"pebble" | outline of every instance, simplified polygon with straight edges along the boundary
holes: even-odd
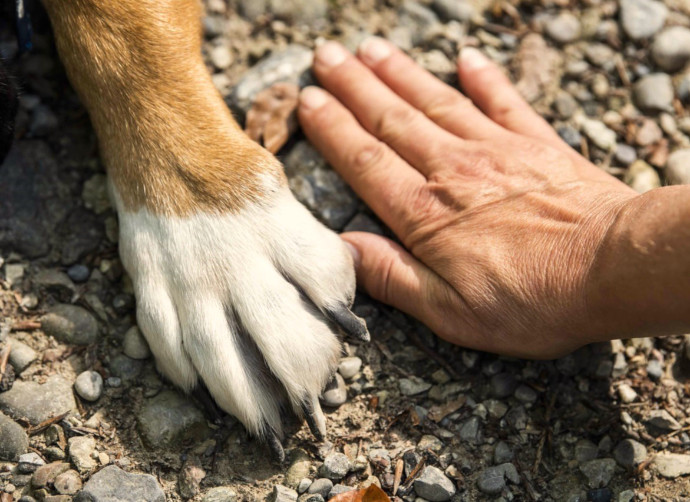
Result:
[[[477,481],[477,488],[483,493],[491,495],[497,495],[501,493],[506,486],[505,477],[505,470],[500,466],[495,466],[484,469],[480,472]]]
[[[511,395],[515,392],[518,382],[512,374],[507,372],[499,373],[491,377],[490,384],[492,395],[500,399],[505,398]]]
[[[267,502],[296,502],[298,497],[297,493],[293,490],[284,486],[280,485],[274,485],[271,495],[267,498]]]
[[[645,118],[635,134],[635,141],[638,146],[648,146],[653,144],[662,139],[663,133],[658,125],[654,120]]]
[[[435,34],[440,27],[439,19],[433,11],[425,6],[415,1],[409,0],[405,0],[400,8],[398,12],[399,20],[400,25],[411,27],[411,37],[413,45],[417,45],[423,42]]]
[[[432,8],[442,19],[450,21],[452,20],[456,21],[465,22],[471,21],[478,14],[475,8],[470,2],[462,0],[434,0],[432,4]]]
[[[637,158],[637,154],[635,148],[623,143],[619,143],[616,147],[614,154],[615,160],[624,166],[627,166],[633,163]]]
[[[20,341],[12,338],[10,342],[11,348],[9,357],[9,361],[18,375],[19,374],[37,359],[37,354],[32,348]]]
[[[84,183],[82,191],[82,197],[85,207],[97,214],[102,214],[111,208],[107,185],[107,178],[105,174],[98,173],[92,176],[87,180]]]
[[[215,487],[207,491],[202,497],[201,502],[238,502],[238,496],[236,492],[232,488],[226,487]]]
[[[22,427],[6,415],[0,412],[0,460],[17,461],[28,449],[29,443],[27,434]]]
[[[179,492],[183,499],[191,499],[200,493],[200,483],[206,476],[206,472],[200,467],[191,463],[183,466],[178,475],[178,484]]]
[[[343,378],[340,373],[336,373],[331,381],[326,386],[320,398],[323,405],[329,407],[335,408],[340,406],[347,401],[347,389]]]
[[[92,456],[96,446],[94,438],[89,436],[76,436],[68,439],[68,447],[69,457],[72,463],[80,473],[85,473],[95,469],[97,465]]]
[[[51,109],[45,105],[39,104],[34,108],[31,121],[29,125],[29,130],[33,136],[40,137],[45,136],[53,132],[57,127],[59,122],[57,117]]]
[[[245,18],[249,20],[254,20],[258,17],[269,14],[276,18],[292,22],[299,25],[313,24],[324,20],[327,16],[329,4],[327,0],[240,0],[238,6],[240,11]]]
[[[34,277],[33,282],[35,286],[48,292],[62,301],[69,302],[75,292],[75,287],[68,275],[60,270],[52,269],[45,269],[38,272]]]
[[[661,362],[657,359],[652,359],[648,362],[647,369],[647,375],[654,380],[659,380],[663,375],[663,368]]]
[[[559,92],[554,100],[553,106],[560,118],[564,119],[568,119],[574,114],[578,107],[576,100],[572,96],[572,95],[566,92]]]
[[[609,458],[604,458],[600,459],[595,459],[584,463],[580,465],[579,469],[584,474],[588,481],[588,486],[593,489],[602,488],[607,486],[611,480],[615,471],[616,465],[616,460]]]
[[[347,474],[350,469],[350,462],[347,456],[343,453],[335,452],[326,457],[323,464],[319,470],[320,475],[331,480],[340,480]]]
[[[53,483],[57,476],[69,470],[71,466],[66,462],[53,462],[40,467],[36,470],[31,479],[31,485],[37,488],[41,488]]]
[[[29,453],[22,454],[19,458],[17,468],[21,473],[27,474],[35,472],[41,466],[45,465],[45,461],[35,452],[27,452]]]
[[[626,404],[631,403],[637,399],[638,395],[632,387],[627,384],[621,384],[618,388],[618,392],[622,402]]]
[[[296,487],[306,478],[310,475],[311,461],[309,455],[303,450],[298,448],[293,450],[290,455],[290,465],[286,471],[284,481],[288,487]]]
[[[690,455],[686,454],[678,454],[663,452],[654,457],[652,463],[661,476],[672,479],[682,476],[690,475]]]
[[[78,375],[75,381],[74,387],[78,395],[87,401],[93,402],[99,399],[103,390],[103,380],[100,374],[94,371],[85,371]]]
[[[82,487],[82,482],[79,473],[73,470],[69,470],[55,477],[54,486],[58,493],[64,495],[75,495]]]
[[[582,139],[580,133],[576,129],[569,125],[557,127],[557,132],[563,141],[571,147],[578,150],[581,146]]]
[[[109,367],[111,374],[121,379],[121,382],[128,383],[133,381],[138,378],[143,368],[143,362],[140,360],[133,359],[123,354],[118,354],[110,360]]]
[[[614,450],[613,455],[618,464],[625,468],[630,469],[635,467],[646,460],[647,456],[647,450],[644,445],[632,439],[625,439],[618,444]]]
[[[401,378],[398,382],[399,388],[402,395],[409,396],[413,396],[428,391],[432,387],[431,383],[427,382],[420,378],[415,376],[411,376],[410,378]]]
[[[352,378],[360,371],[362,364],[362,360],[358,357],[346,357],[342,358],[338,366],[338,371],[344,379],[348,380]]]
[[[183,440],[194,440],[199,441],[205,438],[209,432],[203,413],[187,399],[173,391],[165,391],[146,401],[137,415],[138,427],[144,441],[152,447],[169,447],[177,445]]]
[[[220,70],[224,70],[228,68],[232,65],[234,58],[230,50],[227,45],[223,44],[212,48],[209,53],[209,58],[214,67]]]
[[[500,441],[495,445],[494,456],[494,463],[499,464],[507,463],[513,460],[514,456],[514,453],[510,446],[504,441]]]
[[[69,278],[73,281],[77,283],[82,283],[87,281],[90,275],[90,271],[88,267],[84,265],[80,264],[74,264],[67,269],[67,274]]]
[[[427,466],[422,473],[414,482],[414,489],[417,495],[431,502],[444,502],[450,499],[456,492],[456,488],[452,481],[439,469],[433,466]]]
[[[681,429],[681,424],[665,410],[655,410],[650,412],[648,418],[644,420],[650,432],[654,435],[658,435]]]
[[[578,464],[582,464],[597,458],[598,454],[598,447],[591,441],[587,439],[580,439],[576,444],[574,450],[576,460]]]
[[[308,494],[319,494],[324,497],[324,498],[328,496],[333,487],[333,483],[330,479],[326,478],[320,478],[313,481],[313,482],[309,487],[307,491]]]
[[[637,40],[649,38],[656,34],[664,25],[668,13],[668,9],[661,1],[647,0],[620,0],[620,19],[623,30],[630,39]]]
[[[443,449],[444,445],[440,439],[433,435],[426,434],[422,436],[417,445],[418,451],[423,452],[429,450],[438,453]],[[388,457],[387,453],[385,457]],[[381,451],[386,451],[384,450],[378,450]],[[370,457],[371,459],[371,452]]]
[[[481,443],[480,423],[480,419],[476,416],[472,416],[467,419],[460,428],[459,435],[462,440],[475,444]]]
[[[128,473],[116,466],[112,465],[106,467],[94,474],[84,486],[82,491],[76,495],[73,502],[109,502],[115,500],[119,502],[165,502],[165,496],[155,477],[148,474],[140,474]]]
[[[654,61],[662,70],[672,72],[681,69],[690,59],[690,29],[682,26],[674,26],[665,29],[655,37],[651,49],[651,54]]]
[[[557,15],[548,19],[545,25],[545,31],[548,36],[555,41],[561,44],[566,44],[575,41],[580,38],[581,32],[581,27],[580,22],[576,16],[568,12],[564,11]]]
[[[605,69],[612,68],[614,65],[615,52],[607,45],[599,43],[593,43],[588,45],[585,51],[585,55],[589,62]]]
[[[664,172],[670,184],[678,185],[679,184],[690,184],[690,148],[686,148],[675,151],[669,155]]]
[[[51,308],[46,315],[41,318],[41,325],[44,332],[49,335],[63,342],[78,345],[88,345],[97,341],[98,333],[98,323],[92,314],[83,308],[79,306],[67,304],[58,304]]]
[[[674,97],[674,91],[672,81],[670,76],[664,73],[652,73],[641,78],[633,85],[633,96],[636,106],[642,110],[653,111],[671,111]]]
[[[643,193],[661,186],[661,180],[656,170],[642,160],[639,159],[629,166],[624,175],[624,182],[626,183],[639,193]],[[614,377],[620,376],[620,371],[616,372],[616,365],[622,356],[622,364],[627,368],[623,354],[617,354],[614,366]]]
[[[297,492],[300,494],[305,493],[311,485],[312,484],[312,480],[308,478],[303,478],[299,483],[297,486]]]
[[[581,129],[584,134],[591,142],[604,151],[610,151],[614,150],[617,144],[616,133],[610,129],[601,121],[587,118],[581,118]]]
[[[123,342],[123,353],[130,358],[137,360],[146,359],[152,355],[148,344],[137,326],[132,326],[125,334]]]
[[[335,484],[332,489],[328,495],[328,499],[330,499],[336,496],[337,495],[341,495],[341,494],[350,492],[355,490],[355,488],[341,484]]]
[[[50,418],[77,409],[72,390],[72,385],[60,375],[52,375],[43,385],[30,381],[16,381],[10,390],[0,394],[0,409],[13,418],[24,418],[29,420],[31,424],[36,425]]]

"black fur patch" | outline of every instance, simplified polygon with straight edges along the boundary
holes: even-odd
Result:
[[[14,126],[18,103],[17,91],[12,79],[2,58],[0,58],[0,162],[1,164],[10,149],[14,136]]]

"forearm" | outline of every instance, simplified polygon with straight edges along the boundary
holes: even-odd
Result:
[[[632,200],[621,212],[602,246],[592,271],[588,296],[589,314],[599,340],[605,339],[682,333],[690,331],[690,186],[675,186],[654,190]]]

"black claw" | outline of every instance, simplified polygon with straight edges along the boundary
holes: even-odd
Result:
[[[317,421],[312,404],[306,401],[302,403],[302,410],[305,416],[306,421],[312,433],[318,441],[322,442],[325,439],[323,434],[319,429]]]
[[[205,385],[202,383],[199,383],[192,393],[203,407],[212,423],[219,425],[223,423],[223,419],[224,413],[218,406]]]
[[[264,425],[263,435],[268,446],[271,451],[272,457],[277,463],[282,464],[285,460],[285,453],[279,438],[273,429],[269,425]]]
[[[370,335],[366,325],[365,321],[355,315],[344,305],[336,306],[338,307],[326,309],[325,314],[329,319],[341,327],[343,331],[351,336],[364,342],[370,342]]]

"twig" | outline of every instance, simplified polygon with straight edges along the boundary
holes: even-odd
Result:
[[[398,458],[395,469],[395,474],[392,492],[393,495],[396,495],[400,484],[403,472],[404,462],[402,458]]]
[[[32,436],[47,429],[50,426],[54,424],[63,420],[71,412],[67,412],[48,419],[34,426],[29,427],[27,431],[28,435]]]
[[[4,375],[8,362],[11,349],[11,344],[8,343],[0,352],[0,377]]]
[[[556,394],[557,393],[553,393],[550,400],[546,411],[545,418],[545,429],[539,442],[538,446],[534,465],[532,471],[532,476],[536,477],[538,473],[539,468],[542,462],[543,449],[548,435],[548,430],[550,427],[550,423],[551,415],[555,404]]]
[[[17,321],[12,324],[11,330],[14,331],[33,330],[41,328],[41,323],[37,321],[29,320],[22,321]]]

